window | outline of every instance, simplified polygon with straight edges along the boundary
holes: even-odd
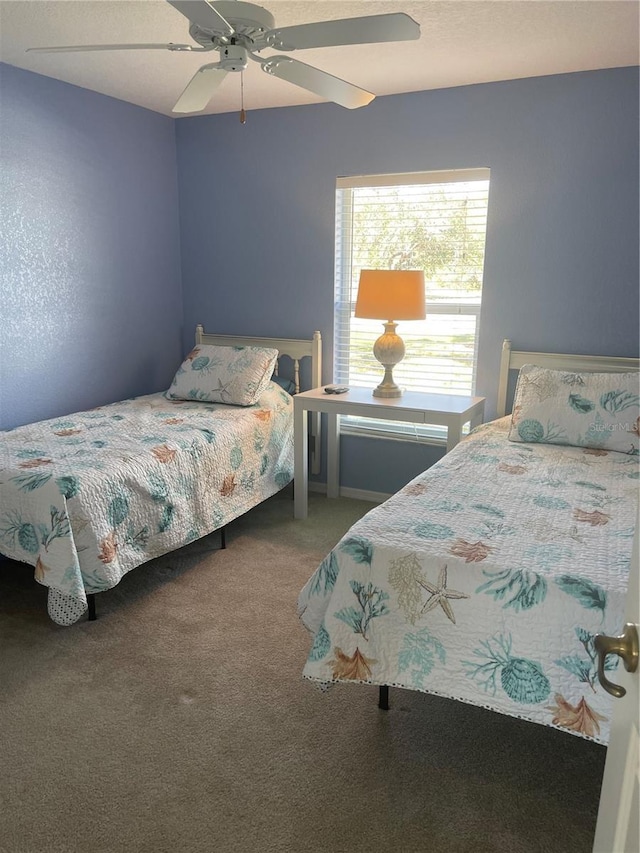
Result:
[[[372,352],[374,342],[383,332],[382,321],[355,319],[354,314],[360,269],[424,269],[426,288],[426,320],[398,322],[398,332],[407,346],[404,360],[394,368],[394,380],[406,389],[435,393],[470,395],[475,392],[475,374],[484,259],[489,183],[489,169],[470,169],[457,171],[345,177],[338,178],[336,193],[336,233],[334,382],[374,388],[381,380],[383,371]],[[423,427],[351,417],[342,419],[343,430],[441,439],[444,431],[436,427]]]

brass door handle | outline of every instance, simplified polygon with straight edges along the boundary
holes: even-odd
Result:
[[[602,634],[596,635],[594,639],[595,648],[598,654],[598,678],[600,683],[605,690],[616,698],[622,698],[626,693],[625,688],[614,684],[607,679],[604,671],[607,654],[617,654],[622,658],[626,671],[633,673],[638,669],[639,653],[639,640],[636,625],[632,623],[626,623],[621,636],[613,637]]]

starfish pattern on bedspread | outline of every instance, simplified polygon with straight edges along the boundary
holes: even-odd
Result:
[[[429,581],[419,580],[420,585],[431,595],[420,611],[424,614],[434,609],[439,605],[442,609],[450,621],[455,624],[456,620],[452,607],[449,603],[447,599],[466,599],[470,597],[468,594],[455,590],[447,588],[447,566],[443,565],[439,575],[437,584],[433,584]]]

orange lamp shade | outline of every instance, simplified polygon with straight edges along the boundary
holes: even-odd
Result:
[[[375,319],[402,320],[416,320],[425,318],[425,292],[424,273],[420,270],[373,270],[363,269],[360,274],[355,313],[355,317]]]

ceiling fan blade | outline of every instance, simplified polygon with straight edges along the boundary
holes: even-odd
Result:
[[[172,110],[175,113],[192,113],[201,111],[206,107],[215,91],[227,75],[227,72],[216,64],[210,64],[200,68],[189,82]]]
[[[230,35],[234,34],[235,30],[222,14],[216,10],[213,4],[207,0],[167,0],[167,2],[183,15],[191,22],[202,28],[224,33]]]
[[[353,109],[367,105],[374,99],[375,95],[357,87],[352,84],[316,68],[286,56],[275,56],[267,59],[261,63],[263,70],[267,73],[297,85],[349,109]]]
[[[267,41],[269,46],[275,49],[290,50],[342,45],[388,42],[417,39],[420,37],[420,25],[409,16],[403,13],[385,14],[313,23],[275,29],[268,33]]]
[[[199,50],[190,45],[174,44],[106,44],[102,45],[87,45],[27,48],[25,52],[57,53],[62,52],[103,51],[116,50],[139,50],[148,49],[152,50],[161,49],[179,51],[184,51]]]

